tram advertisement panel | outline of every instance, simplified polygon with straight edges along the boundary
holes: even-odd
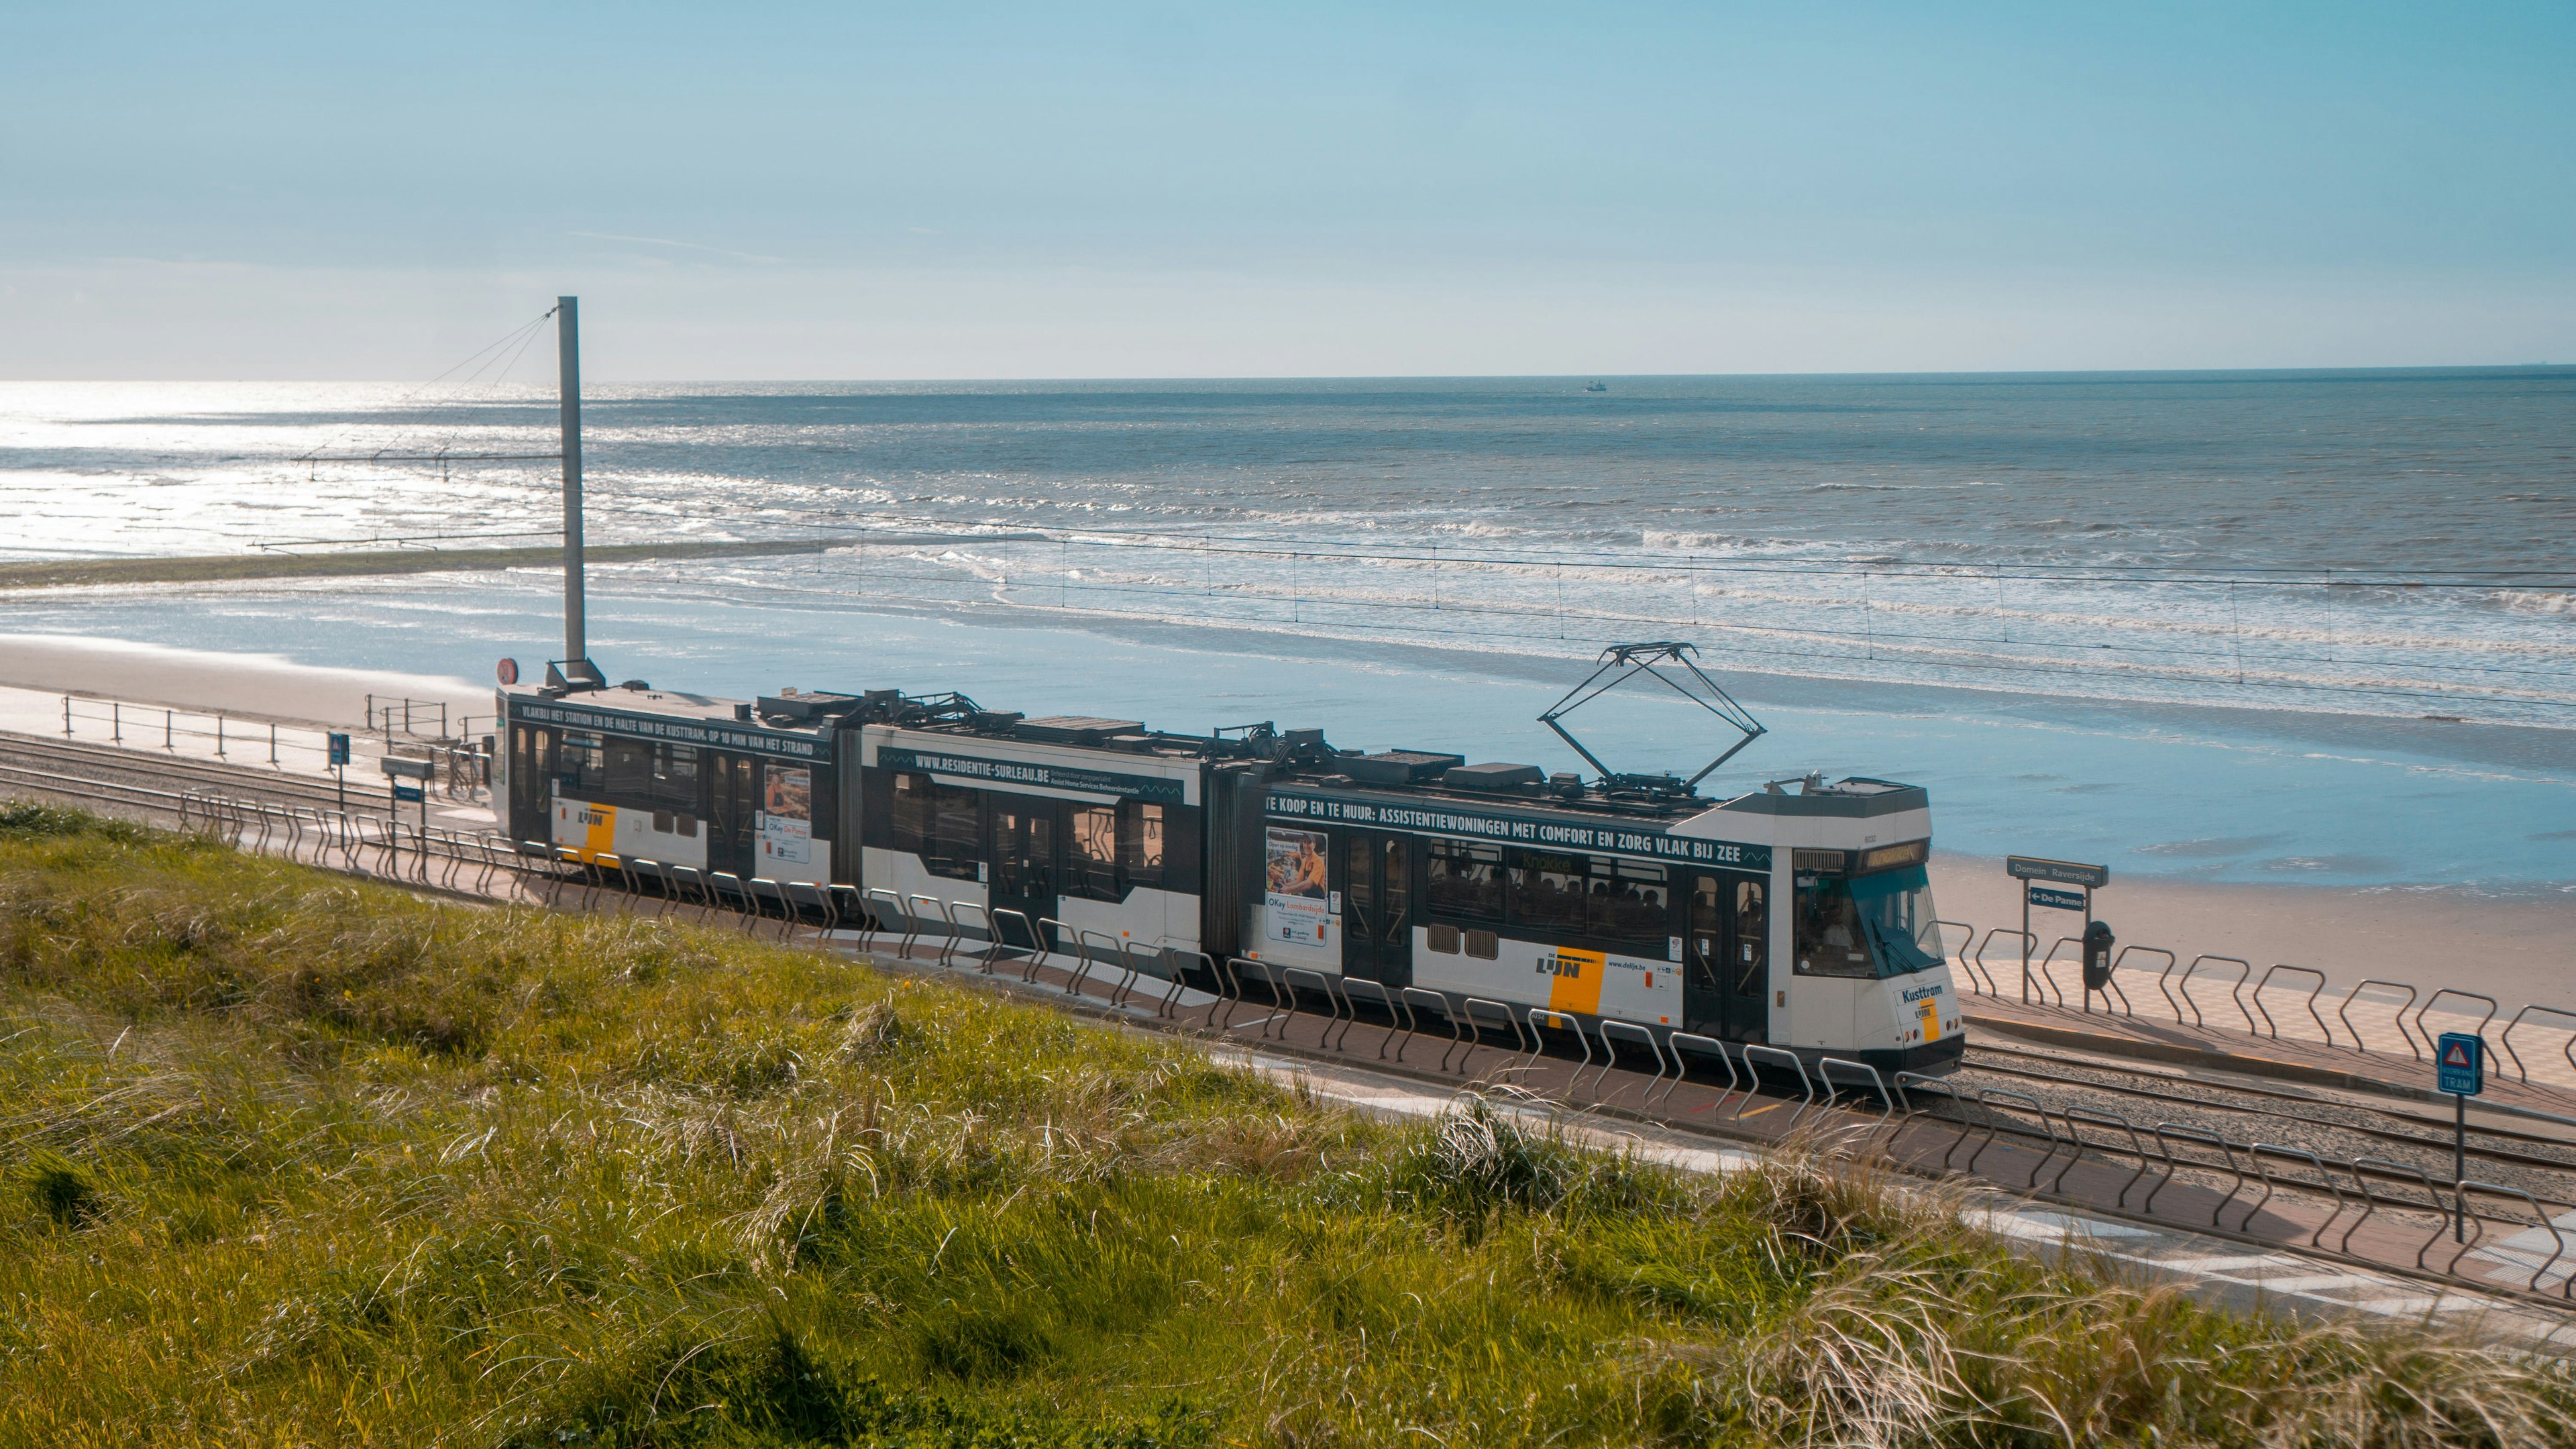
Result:
[[[1319,947],[1328,941],[1329,838],[1322,832],[1270,827],[1266,827],[1264,940]]]
[[[788,768],[772,765],[766,769],[763,808],[756,823],[761,860],[807,864],[811,855],[811,772],[805,768]]]

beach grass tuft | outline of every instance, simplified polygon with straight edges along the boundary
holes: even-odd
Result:
[[[1471,1094],[1435,1122],[1399,1126],[1351,1116],[1172,1042],[687,925],[436,902],[183,838],[16,805],[0,809],[0,1439],[11,1445],[939,1446],[1522,1445],[2576,1444],[2576,1382],[2559,1366],[2450,1336],[2236,1317],[2069,1262],[2043,1266],[1967,1229],[1941,1195],[1798,1151],[1705,1179],[1590,1147],[1533,1101]]]

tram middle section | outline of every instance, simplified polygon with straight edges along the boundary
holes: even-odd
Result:
[[[635,685],[584,688],[555,681],[498,693],[504,740],[493,783],[511,838],[646,872],[673,867],[1014,910],[1044,933],[1093,931],[1140,948],[1248,959],[1329,978],[1438,993],[1455,1012],[1470,998],[1557,1013],[1597,1035],[1603,1023],[1861,1061],[1884,1070],[1947,1071],[1963,1054],[1962,1019],[1928,884],[1929,803],[1921,787],[1865,778],[1776,782],[1723,801],[1680,786],[1644,790],[1427,750],[1336,751],[1318,730],[1245,729],[1200,737],[1146,729],[1141,722],[986,711],[962,695],[797,693],[740,701]]]

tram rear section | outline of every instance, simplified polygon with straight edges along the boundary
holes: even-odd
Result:
[[[798,881],[879,901],[926,896],[1022,921],[1053,950],[1086,931],[1149,950],[1182,972],[1201,954],[1260,962],[1290,983],[1331,981],[1354,1001],[1438,998],[1452,1012],[1497,1008],[1589,1034],[1753,1044],[1919,1072],[1946,1071],[1963,1055],[1962,1021],[1925,874],[1932,825],[1922,788],[1869,778],[1777,782],[1722,800],[1666,777],[1578,777],[1426,750],[1336,751],[1314,730],[1173,734],[1133,721],[991,712],[962,695],[788,693],[740,702],[642,686],[500,692],[504,737],[496,789],[513,839],[649,873],[678,866],[742,883]]]

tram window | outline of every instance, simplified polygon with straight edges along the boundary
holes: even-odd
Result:
[[[1925,868],[1918,865],[1856,877],[1849,883],[1851,896],[1867,942],[1883,976],[1909,974],[1945,964],[1946,958]]]
[[[1461,930],[1456,926],[1436,922],[1429,925],[1426,932],[1426,945],[1430,951],[1443,954],[1459,954],[1461,947]]]
[[[1585,930],[1590,882],[1586,860],[1582,857],[1521,850],[1508,874],[1507,913],[1511,925],[1579,935]]]
[[[929,783],[927,776],[905,773],[894,777],[889,826],[892,849],[899,853],[924,854],[927,848]]]
[[[1659,947],[1670,939],[1671,924],[1665,868],[1655,864],[1594,858],[1589,929],[1592,934],[1614,940]]]
[[[557,772],[565,777],[572,793],[593,797],[605,790],[604,754],[597,735],[568,733],[561,736],[557,750]]]
[[[1117,810],[1106,806],[1085,806],[1070,810],[1069,894],[1093,899],[1114,901],[1119,899]]]
[[[647,742],[618,739],[607,741],[605,790],[608,795],[641,802],[649,796],[655,746]]]
[[[922,857],[932,874],[973,881],[979,877],[982,792],[969,787],[952,787],[933,784],[929,787],[927,803],[928,830]]]
[[[1501,921],[1505,911],[1500,848],[1461,842],[1433,841],[1427,843],[1428,871],[1427,907],[1433,915],[1485,921]]]
[[[1160,887],[1164,879],[1165,849],[1164,806],[1125,800],[1118,807],[1118,862],[1124,869],[1125,884],[1133,886]]]
[[[1925,870],[1918,866],[1853,878],[1810,875],[1797,876],[1796,971],[1800,974],[1855,977],[1900,976],[1942,965],[1946,961]]]
[[[698,752],[695,747],[664,744],[657,748],[653,771],[652,796],[655,808],[685,816],[694,814],[698,808]]]

